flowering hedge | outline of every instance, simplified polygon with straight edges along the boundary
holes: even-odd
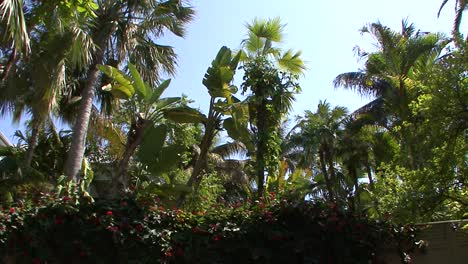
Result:
[[[27,208],[12,207],[0,213],[0,248],[4,263],[19,263],[362,263],[377,262],[378,255],[385,246],[398,245],[407,249],[411,249],[414,229],[396,227],[387,223],[370,221],[366,216],[354,215],[338,208],[333,204],[316,204],[308,202],[295,203],[272,198],[269,202],[260,202],[250,205],[226,206],[222,204],[216,204],[208,211],[189,212],[176,209],[166,209],[155,202],[143,204],[130,198],[112,202],[106,201],[90,202],[86,199],[66,196],[58,198],[49,195],[45,195],[36,200],[36,204]]]

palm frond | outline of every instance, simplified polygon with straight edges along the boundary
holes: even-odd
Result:
[[[244,155],[247,153],[247,149],[245,145],[241,142],[237,141],[232,141],[234,142],[228,142],[217,146],[212,149],[211,152],[219,155],[224,159],[225,159],[234,155]]]
[[[174,47],[155,44],[150,39],[139,39],[133,50],[130,54],[130,62],[134,63],[143,78],[152,84],[156,84],[159,80],[162,73],[165,73],[169,75],[175,75],[177,63],[177,56],[173,48]]]
[[[30,40],[23,11],[23,0],[3,0],[0,6],[0,14],[1,20],[5,25],[5,33],[12,42],[12,48],[18,51],[24,51],[27,55],[30,51]]]
[[[96,47],[93,40],[89,34],[78,24],[72,24],[70,32],[72,35],[72,43],[71,48],[69,52],[69,59],[72,66],[78,69],[84,69],[91,62],[92,58],[92,54],[94,54]]]
[[[383,79],[377,77],[369,76],[366,72],[363,71],[359,72],[352,72],[344,73],[339,75],[334,79],[333,84],[335,88],[342,87],[356,91],[360,94],[366,96],[380,96],[387,93],[391,88],[391,86],[389,82]]]
[[[281,42],[283,39],[283,32],[285,25],[281,23],[280,17],[275,18],[266,20],[264,19],[255,18],[252,23],[247,23],[246,26],[251,34],[252,34],[259,38],[267,39],[273,42]]]
[[[301,59],[300,55],[301,57],[302,52],[300,51],[295,52],[290,49],[285,52],[279,56],[278,61],[279,67],[287,72],[289,72],[295,74],[300,74],[304,72],[307,68],[306,69],[305,62]]]
[[[163,2],[154,1],[150,4],[152,5],[150,9],[153,12],[146,15],[147,19],[140,26],[151,29],[152,35],[153,33],[156,38],[162,35],[166,29],[173,33],[175,35],[181,37],[185,37],[185,29],[184,25],[188,23],[193,20],[195,13],[194,9],[190,6],[182,5],[180,0],[171,0]]]
[[[440,16],[442,10],[448,2],[448,0],[443,0],[443,1],[438,11],[437,16],[437,17],[441,17]]]

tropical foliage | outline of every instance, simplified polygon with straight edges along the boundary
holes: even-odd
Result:
[[[468,43],[459,31],[466,1],[455,1],[457,13],[451,35],[422,32],[405,19],[397,31],[377,22],[364,26],[360,33],[370,35],[375,41],[373,50],[355,49],[363,64],[360,70],[339,74],[333,81],[335,88],[349,89],[372,98],[369,103],[351,112],[345,106],[335,106],[324,100],[294,119],[288,116],[301,89],[300,80],[307,70],[300,51],[282,49],[285,27],[279,18],[254,20],[246,24],[247,37],[236,47],[221,47],[201,79],[209,99],[209,109],[194,109],[188,96],[163,97],[171,82],[162,76],[174,76],[178,57],[172,47],[157,44],[157,38],[168,32],[182,38],[195,10],[187,2],[175,0],[155,1],[99,1],[85,0],[39,1],[5,0],[0,5],[0,114],[28,119],[26,131],[16,131],[17,145],[0,148],[0,252],[7,263],[52,263],[72,260],[77,263],[137,262],[186,263],[273,263],[296,262],[319,263],[350,263],[375,261],[383,245],[400,246],[402,261],[409,259],[404,251],[413,247],[413,229],[397,224],[466,218],[468,210],[467,132],[468,122]],[[66,123],[72,130],[57,130],[57,122]]]
[[[72,192],[65,196],[36,196],[34,205],[22,208],[14,207],[0,214],[0,252],[6,262],[24,262],[41,263],[48,262],[105,263],[122,262],[155,263],[213,263],[213,261],[225,263],[283,263],[291,261],[311,263],[365,263],[378,260],[379,253],[398,244],[403,259],[414,247],[414,236],[418,231],[412,227],[400,228],[386,222],[370,221],[366,216],[358,216],[344,212],[332,204],[280,201],[271,194],[268,203],[262,201],[252,207],[239,205],[229,206],[219,202],[210,210],[188,212],[177,209],[168,209],[157,203],[148,203],[144,206],[132,199],[116,200],[112,203],[91,203],[83,199],[77,199]]]

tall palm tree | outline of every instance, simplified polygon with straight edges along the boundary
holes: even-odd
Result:
[[[354,115],[363,114],[370,116],[368,124],[378,124],[389,129],[400,125],[405,121],[409,121],[411,117],[409,103],[416,94],[420,85],[418,77],[434,65],[441,51],[447,42],[441,34],[427,34],[416,31],[414,25],[402,20],[402,27],[401,32],[397,32],[379,23],[374,23],[364,27],[361,32],[370,34],[377,42],[378,51],[370,53],[359,51],[358,55],[366,59],[365,67],[362,71],[344,73],[337,76],[334,81],[334,86],[357,90],[360,94],[374,96],[374,100],[368,104],[355,111]],[[409,144],[403,144],[407,150],[410,162],[414,167],[413,157],[415,153],[411,149]],[[406,141],[411,141],[409,131],[400,130],[399,134],[405,134]]]
[[[455,39],[455,44],[460,47],[460,42],[462,41],[460,32],[460,28],[463,14],[464,11],[468,10],[468,1],[466,0],[455,0],[455,15],[452,33]],[[448,2],[450,0],[443,0],[443,1],[439,9],[437,16],[439,17],[442,10]]]
[[[42,3],[36,6],[28,6],[27,10],[32,9],[29,20],[42,22],[36,24],[30,23],[29,31],[33,37],[28,40],[28,48],[32,51],[28,58],[23,57],[16,60],[13,66],[7,71],[14,71],[15,75],[5,73],[2,83],[2,99],[0,99],[0,108],[2,113],[11,112],[17,122],[25,109],[31,116],[31,136],[28,143],[28,148],[25,158],[25,164],[28,168],[32,160],[34,149],[37,143],[40,131],[46,121],[58,106],[57,102],[61,96],[66,86],[66,74],[86,66],[90,59],[86,50],[93,49],[93,43],[83,32],[85,25],[80,23],[84,18],[83,14],[76,9],[64,7],[58,4]],[[47,12],[47,16],[43,13]]]
[[[306,111],[305,116],[299,120],[299,125],[300,131],[295,133],[296,140],[301,147],[303,155],[303,165],[308,166],[313,171],[320,171],[326,186],[329,201],[334,201],[337,197],[337,189],[335,186],[339,185],[339,181],[336,170],[337,158],[337,147],[338,141],[341,136],[343,128],[343,122],[347,114],[347,108],[338,106],[331,108],[330,104],[325,101],[320,101],[316,112]],[[318,167],[318,170],[314,169],[313,166]]]
[[[439,34],[422,34],[418,31],[416,31],[414,25],[410,24],[406,21],[402,21],[402,27],[401,32],[396,32],[389,28],[379,23],[373,23],[362,28],[360,32],[370,34],[377,42],[376,44],[378,51],[371,53],[359,50],[358,55],[366,60],[364,69],[360,71],[344,73],[337,76],[334,81],[334,87],[342,87],[355,90],[362,95],[370,95],[376,97],[373,101],[367,105],[357,110],[357,113],[376,112],[380,111],[379,121],[385,126],[394,119],[400,120],[407,118],[408,113],[409,93],[411,89],[415,89],[417,85],[414,78],[423,67],[432,65],[446,43],[441,41],[444,37]]]
[[[275,155],[279,154],[280,148],[278,133],[281,117],[288,113],[291,108],[291,104],[294,99],[294,94],[300,90],[297,80],[299,75],[306,69],[304,62],[300,57],[301,53],[288,50],[284,52],[273,45],[282,43],[284,26],[278,17],[270,20],[256,19],[251,23],[247,23],[248,37],[242,41],[241,46],[245,54],[243,68],[245,72],[243,85],[243,93],[250,92],[247,102],[249,103],[249,119],[255,138],[256,153],[255,153],[258,195],[263,196],[266,167],[270,174],[274,173],[277,162]]]
[[[232,54],[231,50],[226,47],[222,47],[213,61],[211,65],[207,70],[202,82],[207,89],[210,96],[210,103],[208,113],[206,116],[202,114],[193,112],[192,116],[186,114],[174,116],[169,113],[168,117],[176,121],[198,123],[203,123],[204,127],[204,133],[201,141],[199,145],[199,153],[196,158],[191,175],[186,184],[196,192],[202,180],[202,171],[207,168],[208,160],[210,152],[213,146],[214,140],[223,126],[231,136],[233,131],[239,132],[235,127],[239,124],[233,120],[234,104],[239,102],[233,95],[237,92],[237,88],[231,84],[235,74],[242,52],[240,52],[236,55]],[[185,199],[183,194],[179,199],[179,205]],[[223,119],[225,115],[231,114],[231,117]]]
[[[74,128],[73,140],[69,154],[65,171],[66,175],[74,181],[79,181],[78,173],[81,167],[84,151],[87,131],[96,88],[99,84],[100,71],[97,67],[98,64],[108,64],[116,66],[121,62],[129,61],[136,65],[137,70],[142,74],[143,78],[153,83],[158,82],[161,71],[174,75],[176,62],[176,55],[171,47],[156,44],[154,40],[167,32],[171,32],[177,36],[184,37],[185,30],[184,26],[193,18],[194,10],[179,0],[155,1],[121,1],[101,0],[97,2],[99,7],[96,11],[96,17],[91,21],[95,26],[90,29],[90,33],[96,45],[96,49],[92,54],[93,59],[85,75],[86,79],[81,95],[81,101]]]
[[[16,61],[18,52],[27,56],[30,52],[30,40],[26,21],[26,17],[23,10],[24,8],[24,4],[23,0],[4,0],[0,5],[0,25],[3,34],[0,39],[1,45],[8,49],[6,52],[2,50],[2,56],[7,55],[6,63],[3,68],[3,71],[1,75],[1,80],[5,80],[9,74],[10,70]]]

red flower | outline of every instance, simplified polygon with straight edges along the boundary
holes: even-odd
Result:
[[[213,238],[214,241],[218,241],[221,240],[222,236],[223,235],[218,235],[214,237]]]
[[[183,256],[184,252],[181,248],[178,248],[177,253],[176,251],[177,256]]]
[[[106,212],[107,217],[108,216],[112,216],[113,214],[113,212],[109,210],[109,211]]]
[[[269,197],[270,195],[270,199],[274,200],[276,197],[276,192],[272,191],[271,193],[270,191]]]
[[[61,199],[65,202],[67,202],[71,200],[72,199],[68,196],[65,196]]]
[[[108,226],[107,229],[108,230],[112,232],[116,232],[120,229],[119,228],[118,226]]]
[[[12,214],[16,212],[16,209],[13,207],[9,209],[9,212]]]
[[[173,255],[172,250],[168,250],[165,254],[167,257],[172,257]]]
[[[55,221],[54,221],[56,225],[60,225],[63,224],[63,218],[60,216],[56,215],[55,217]]]

